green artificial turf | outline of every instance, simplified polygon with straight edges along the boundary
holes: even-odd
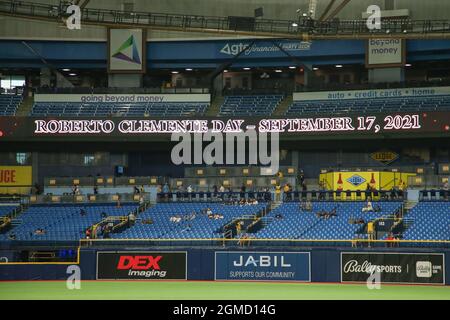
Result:
[[[355,284],[335,284],[285,283],[224,282],[168,282],[146,281],[82,281],[80,290],[67,290],[65,281],[57,282],[37,282],[0,282],[0,299],[119,299],[181,300],[238,300],[242,299],[259,300],[271,300],[336,299],[340,300],[353,299],[371,300],[376,299],[390,300],[395,299],[407,300],[414,299],[441,299],[450,300],[450,286],[420,286],[398,285],[382,285],[380,290],[369,290],[365,285]]]

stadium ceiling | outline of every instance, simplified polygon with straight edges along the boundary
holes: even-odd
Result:
[[[227,17],[169,14],[141,12],[126,12],[114,10],[94,9],[84,7],[90,0],[80,0],[81,18],[83,24],[107,27],[139,27],[154,30],[218,34],[232,36],[238,36],[279,38],[303,40],[352,39],[389,38],[402,39],[450,39],[450,20],[421,20],[395,19],[383,20],[380,29],[370,30],[366,27],[367,20],[350,20],[328,19],[335,16],[350,0],[345,0],[325,18],[335,0],[331,0],[330,5],[321,17],[317,20],[302,16],[295,20],[282,20],[256,19],[250,22],[236,22]],[[57,6],[53,5],[9,0],[11,1],[0,1],[0,15],[54,22],[62,25],[70,15],[67,11],[68,3],[62,3]]]

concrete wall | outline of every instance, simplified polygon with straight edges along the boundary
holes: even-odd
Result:
[[[296,9],[301,9],[303,13],[308,10],[309,0],[248,0],[244,2],[240,0],[186,0],[182,1],[176,0],[156,0],[152,1],[140,0],[96,0],[89,3],[87,8],[111,9],[122,10],[122,2],[134,2],[134,11],[217,16],[253,16],[255,8],[264,7],[264,18],[271,19],[297,19]],[[0,17],[0,38],[27,38],[70,39],[74,40],[79,39],[106,40],[105,28],[82,26],[81,30],[69,30],[62,26],[55,27],[54,23],[41,22],[5,17]],[[448,19],[448,14],[450,7],[450,2],[446,0],[394,0],[394,9],[410,9],[411,18],[416,20],[425,19]],[[350,2],[340,13],[337,17],[341,19],[359,19],[368,6],[374,4],[384,8],[385,0],[359,0]],[[149,30],[148,39],[178,39],[219,38],[221,35],[216,35],[197,33],[189,33],[162,31],[153,31]],[[320,16],[329,2],[325,1],[318,1],[316,19]],[[55,0],[40,0],[40,3],[60,4]]]

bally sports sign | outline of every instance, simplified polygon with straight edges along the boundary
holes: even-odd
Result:
[[[444,254],[438,253],[398,253],[376,252],[341,252],[341,282],[366,282],[373,273],[379,273],[381,283],[404,283],[427,284],[445,284]]]

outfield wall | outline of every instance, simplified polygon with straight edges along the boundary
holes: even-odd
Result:
[[[378,248],[370,250],[361,248],[355,249],[349,248],[345,249],[315,248],[292,250],[293,249],[277,250],[260,248],[249,250],[240,248],[220,249],[179,248],[167,249],[143,249],[129,250],[119,248],[112,250],[83,249],[80,253],[79,263],[82,280],[179,280],[262,281],[317,282],[365,282],[368,276],[367,270],[376,266],[381,269],[381,283],[433,284],[450,284],[450,268],[445,267],[450,264],[450,250],[418,249],[400,249]],[[70,264],[0,264],[0,280],[65,280],[68,276],[65,271]]]

